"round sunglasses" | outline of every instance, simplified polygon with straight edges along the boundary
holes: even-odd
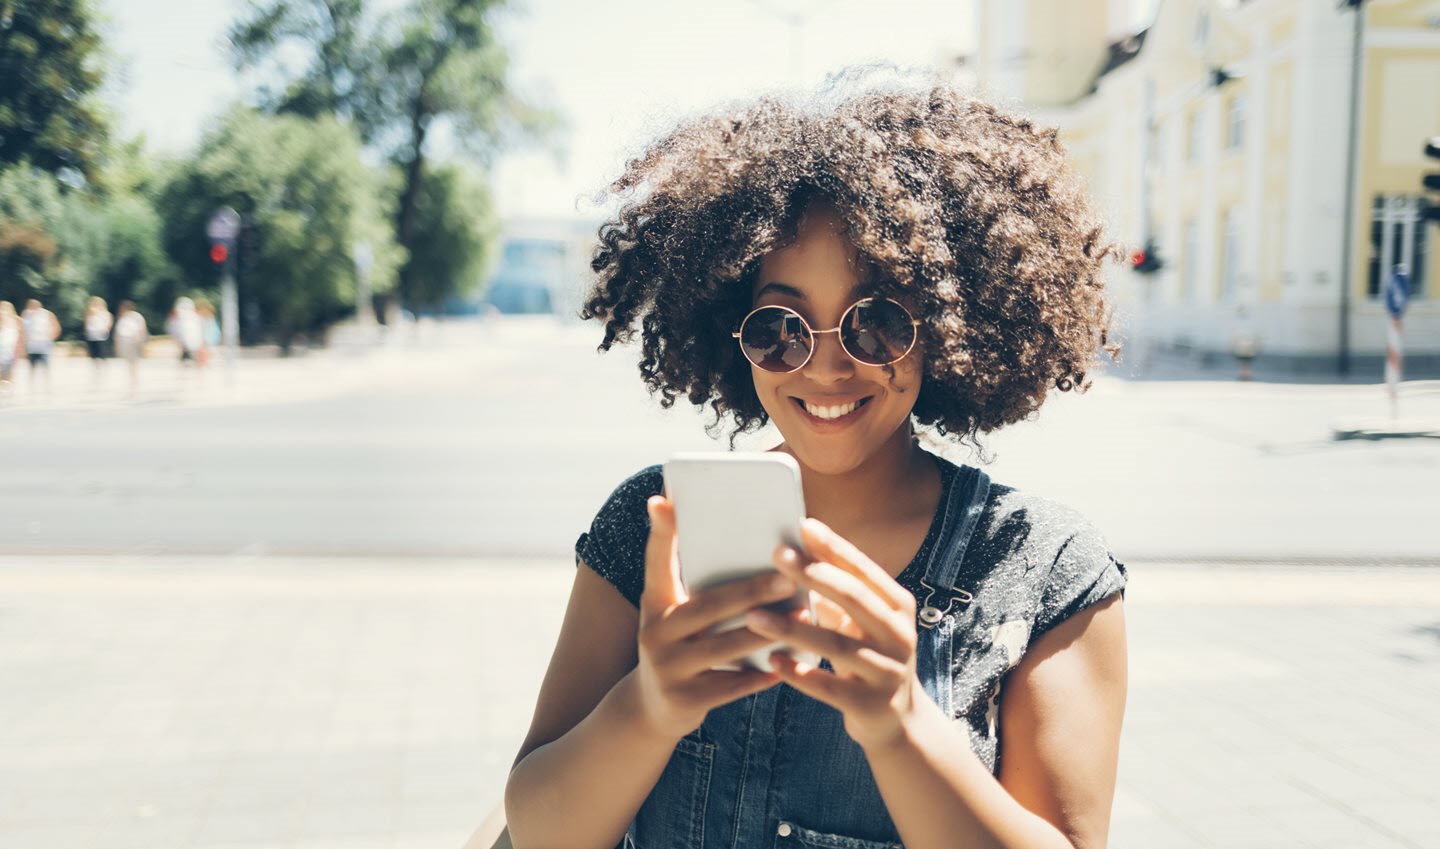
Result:
[[[846,309],[837,327],[826,330],[814,330],[796,310],[778,305],[759,306],[744,317],[738,331],[732,332],[747,360],[756,366],[771,372],[786,373],[801,369],[813,355],[816,334],[838,332],[841,346],[847,355],[860,364],[874,366],[888,365],[905,357],[916,343],[918,322],[904,306],[890,298],[862,298]]]

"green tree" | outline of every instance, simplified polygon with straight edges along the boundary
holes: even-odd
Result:
[[[59,317],[63,325],[73,325],[78,319],[88,292],[87,280],[93,255],[94,235],[90,228],[91,220],[78,195],[66,192],[55,176],[24,165],[0,170],[0,300],[10,300],[19,309],[27,298],[38,298]]]
[[[369,143],[380,119],[375,98],[379,84],[374,75],[381,66],[377,43],[366,27],[364,0],[273,0],[267,3],[251,2],[246,12],[228,30],[232,61],[237,70],[262,70],[264,79],[279,79],[278,89],[263,81],[257,88],[257,105],[266,112],[294,114],[314,118],[332,114],[353,124],[363,143]],[[288,80],[281,56],[293,52],[310,55],[309,64]]]
[[[95,95],[103,81],[101,40],[94,26],[94,15],[88,0],[0,0],[0,168],[26,162],[40,170],[65,175],[73,172],[87,179],[95,178],[108,129]]]
[[[411,275],[410,301],[417,306],[437,308],[452,296],[467,296],[476,292],[494,260],[499,239],[500,225],[494,209],[488,184],[470,167],[457,164],[436,166],[424,174],[416,206],[417,227],[413,238],[412,257],[407,266]]]
[[[20,305],[26,298],[37,297],[54,310],[68,332],[79,327],[85,299],[92,294],[102,295],[112,307],[123,299],[133,299],[151,321],[164,313],[158,297],[174,286],[175,271],[161,247],[161,220],[147,198],[134,192],[100,192],[72,190],[41,170],[19,165],[0,172],[0,297]]]
[[[407,249],[411,259],[401,268],[398,283],[401,300],[418,305],[438,296],[431,276],[422,294],[416,281],[425,268],[423,250],[460,246],[460,241],[433,242],[422,249],[419,219],[433,129],[438,121],[449,122],[465,153],[487,165],[502,148],[526,141],[553,142],[561,125],[556,114],[525,101],[508,82],[508,57],[491,26],[491,16],[504,5],[502,0],[416,0],[367,31],[363,0],[265,0],[230,30],[237,68],[280,67],[280,57],[300,54],[309,58],[304,70],[290,80],[282,97],[262,96],[262,103],[271,109],[309,114],[324,107],[353,123],[365,142],[397,165],[401,175],[393,216],[396,241]],[[467,261],[463,256],[435,259],[432,264],[460,267]]]
[[[380,176],[361,161],[359,142],[352,130],[331,116],[312,121],[294,116],[265,116],[247,109],[235,109],[202,142],[194,159],[180,166],[161,195],[166,212],[166,246],[188,280],[200,282],[213,293],[219,277],[210,260],[204,225],[217,207],[228,204],[240,213],[244,227],[236,250],[242,315],[252,310],[260,314],[260,328],[245,327],[251,340],[256,330],[288,347],[296,334],[315,332],[353,309],[357,283],[353,248],[359,240],[371,243],[375,263],[371,275],[374,292],[390,289],[403,254],[392,241],[387,224]]]

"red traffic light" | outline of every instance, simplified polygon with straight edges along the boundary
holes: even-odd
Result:
[[[217,265],[224,264],[228,258],[228,249],[226,245],[222,243],[216,243],[211,247],[210,254],[210,258],[213,263]]]

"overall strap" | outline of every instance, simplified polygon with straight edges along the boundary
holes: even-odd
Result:
[[[966,465],[954,472],[962,478],[953,482],[942,516],[942,535],[932,550],[921,583],[926,594],[919,599],[918,622],[923,628],[935,628],[957,599],[967,604],[973,597],[969,592],[956,586],[963,557],[988,500],[990,480],[985,471]]]

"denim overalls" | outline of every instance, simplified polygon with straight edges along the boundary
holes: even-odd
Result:
[[[700,727],[680,740],[656,785],[630,825],[622,845],[628,849],[877,849],[902,846],[861,749],[846,733],[841,712],[782,683],[711,710]],[[928,696],[952,718],[970,706],[955,704],[956,641],[968,628],[972,594],[956,587],[963,557],[988,498],[990,482],[984,471],[964,465],[945,504],[940,537],[932,548],[922,579],[927,594],[917,598],[917,674]],[[994,768],[993,721],[989,751],[982,755]]]

